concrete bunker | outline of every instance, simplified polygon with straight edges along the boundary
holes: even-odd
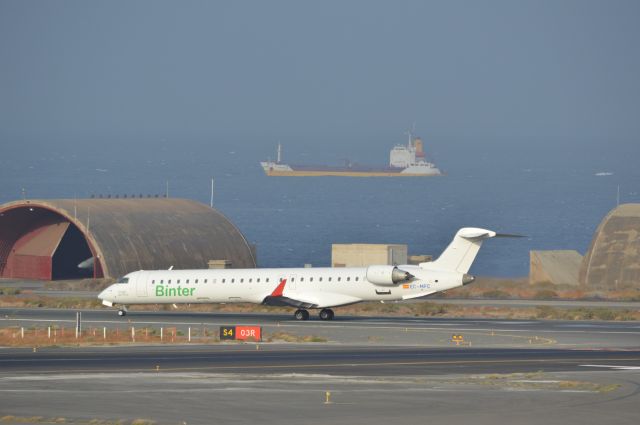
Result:
[[[0,206],[0,277],[9,278],[46,280],[115,277],[140,269],[183,268],[206,268],[210,259],[226,260],[236,268],[249,268],[257,266],[253,249],[235,226],[218,211],[198,202],[182,199],[150,198],[138,199],[27,200],[13,202]]]

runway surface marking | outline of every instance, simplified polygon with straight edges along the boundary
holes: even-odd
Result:
[[[268,364],[213,366],[185,367],[169,367],[156,369],[152,368],[122,368],[122,371],[131,372],[171,372],[250,369],[290,369],[313,368],[329,368],[395,366],[428,366],[451,365],[498,364],[504,365],[508,364],[512,365],[528,363],[541,364],[559,364],[576,363],[580,366],[585,366],[579,364],[584,358],[560,358],[531,359],[498,359],[476,360],[437,360],[403,361],[353,362],[331,363],[289,364]],[[59,369],[54,370],[34,370],[35,373],[58,373],[62,370],[66,373],[113,373],[113,369]],[[105,357],[101,358],[81,359],[76,358],[54,359],[46,359],[50,361],[71,361],[94,362],[116,360],[120,358]],[[148,358],[151,363],[163,360],[174,360],[174,358],[162,357]],[[611,362],[612,358],[595,358],[590,360],[596,362]],[[11,359],[0,361],[5,363],[27,361],[27,359]],[[631,357],[617,360],[621,361],[640,361],[640,357]],[[211,358],[209,357],[192,358],[188,360],[197,360]],[[269,356],[274,359],[280,356]],[[601,367],[615,367],[611,365]]]
[[[617,370],[640,370],[640,366],[634,366],[612,365],[605,365],[589,364],[586,364],[582,365],[578,365],[582,367],[604,368],[612,369]]]

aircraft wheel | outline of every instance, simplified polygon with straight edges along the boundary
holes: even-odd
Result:
[[[126,311],[121,309],[122,310],[118,310],[118,316],[121,316],[122,317],[126,315]]]
[[[323,320],[332,320],[334,317],[334,312],[330,309],[322,309],[319,314],[320,319]]]
[[[309,312],[306,310],[302,309],[298,309],[294,314],[295,319],[298,320],[308,320],[309,318]]]

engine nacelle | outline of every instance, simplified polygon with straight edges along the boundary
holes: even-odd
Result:
[[[366,273],[366,279],[373,284],[385,286],[394,286],[401,282],[407,281],[413,278],[414,276],[408,272],[402,270],[395,266],[377,265],[379,266],[368,266]]]

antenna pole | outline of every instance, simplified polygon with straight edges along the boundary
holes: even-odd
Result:
[[[616,206],[619,206],[620,204],[620,185],[618,185],[617,188],[617,195],[616,202],[617,200]]]
[[[210,206],[213,210],[213,205],[214,187],[214,178],[211,178],[211,191]]]
[[[168,198],[169,196],[169,182],[170,181],[166,180],[166,187],[165,198]]]
[[[281,163],[281,158],[282,150],[281,145],[282,144],[278,143],[277,154],[277,162],[278,164]]]

